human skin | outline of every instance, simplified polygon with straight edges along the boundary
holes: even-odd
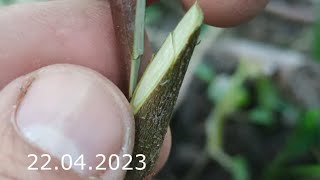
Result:
[[[0,179],[43,179],[79,179],[79,176],[88,176],[72,171],[67,172],[57,171],[39,171],[29,172],[26,167],[31,164],[26,156],[31,153],[39,154],[47,152],[41,145],[30,141],[23,130],[31,124],[36,124],[38,120],[30,120],[34,109],[47,108],[40,104],[48,97],[28,94],[28,90],[41,94],[44,87],[50,94],[50,100],[72,98],[73,94],[72,89],[76,92],[83,87],[90,87],[93,97],[100,106],[92,109],[92,113],[115,117],[111,120],[97,119],[91,127],[96,129],[102,123],[109,123],[107,128],[113,133],[105,137],[103,132],[91,131],[93,135],[97,136],[101,135],[98,144],[94,144],[98,149],[101,143],[111,146],[105,151],[116,152],[123,146],[122,140],[126,134],[130,140],[135,137],[131,132],[127,132],[123,125],[132,126],[133,117],[127,101],[121,92],[127,91],[120,85],[129,80],[124,78],[118,50],[116,48],[116,41],[111,14],[108,1],[94,0],[66,0],[64,1],[51,1],[38,3],[20,4],[0,8],[0,132]],[[266,0],[198,0],[204,11],[206,23],[218,26],[233,26],[250,19],[266,5]],[[155,171],[159,171],[168,157],[172,136],[168,133]],[[144,59],[146,63],[152,53],[147,42],[145,42],[147,51]],[[74,130],[81,129],[79,124],[85,124],[87,120],[82,120],[85,122],[73,124],[69,123],[68,126],[73,126]],[[99,99],[112,98],[116,96],[112,102],[98,103]],[[187,9],[192,4],[193,0],[184,0],[183,4]],[[79,138],[77,132],[69,131],[67,136]],[[25,109],[13,112],[12,107],[19,105]],[[112,173],[108,171],[102,176],[106,179],[110,179]],[[77,118],[77,113],[83,117],[78,106],[73,116]],[[86,84],[77,80],[82,76],[87,78]],[[111,107],[103,112],[96,112],[96,110],[103,110],[102,106]],[[90,105],[85,106],[87,111],[92,105],[91,100],[86,100]],[[67,87],[54,87],[55,83],[59,85],[65,83]],[[72,64],[81,66],[63,65],[52,65],[55,64]],[[132,151],[132,145],[128,146],[128,153]],[[59,164],[57,158],[52,164]],[[60,76],[59,71],[67,73]],[[50,118],[46,113],[42,117]],[[59,98],[55,97],[58,90]],[[113,120],[118,118],[121,123]],[[49,89],[56,89],[52,93]],[[125,174],[119,170],[118,174]],[[37,89],[37,84],[42,86]],[[24,100],[25,97],[32,100]],[[38,106],[34,107],[34,101]],[[31,90],[28,85],[32,85]],[[53,122],[57,118],[52,118]]]

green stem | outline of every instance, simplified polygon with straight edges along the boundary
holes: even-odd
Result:
[[[144,34],[145,18],[145,14],[146,0],[137,0],[136,8],[135,21],[134,39],[132,59],[131,60],[130,82],[129,89],[129,97],[131,98],[136,86],[138,80],[138,76],[141,59],[142,56],[144,52]]]

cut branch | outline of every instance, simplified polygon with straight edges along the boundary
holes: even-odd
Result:
[[[138,180],[147,178],[152,171],[159,154],[164,138],[165,134],[167,131],[181,85],[195,46],[196,46],[198,37],[203,20],[203,15],[201,10],[197,3],[186,13],[186,14],[173,32],[169,36],[164,43],[147,68],[136,88],[131,101],[131,105],[135,116],[136,127],[135,142],[133,157],[132,167],[141,167],[141,159],[135,158],[137,154],[143,154],[146,158],[146,168],[141,171],[135,170],[127,172],[126,179]]]

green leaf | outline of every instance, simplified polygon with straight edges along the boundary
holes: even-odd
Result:
[[[292,167],[287,170],[289,174],[294,176],[295,177],[299,176],[297,177],[312,178],[320,178],[320,165],[318,164],[314,165],[307,165]]]
[[[266,109],[261,107],[258,107],[250,111],[249,115],[252,122],[253,122],[260,125],[265,125],[269,126],[273,124],[275,122],[272,111]]]
[[[242,157],[240,156],[236,156],[238,157],[234,157],[233,159],[232,174],[234,180],[249,180],[249,173],[247,164],[246,160]]]
[[[319,147],[319,139],[320,127],[319,123],[320,117],[320,109],[314,110],[308,110],[301,118],[298,123],[296,128],[290,136],[284,148],[273,161],[269,166],[264,175],[264,179],[274,179],[272,178],[277,177],[281,174],[281,170],[285,164],[291,160],[296,158],[302,155],[310,152],[313,147]]]
[[[302,154],[307,152],[311,147],[317,143],[317,136],[320,130],[319,125],[320,114],[319,111],[315,110],[308,110],[298,123],[295,131],[291,137],[290,137],[284,152],[286,154],[287,158],[288,159],[293,158],[292,157],[301,155]]]
[[[269,79],[265,78],[263,78],[259,80],[257,85],[258,91],[258,103],[265,108],[272,111],[279,110],[281,106],[283,103],[276,88]]]

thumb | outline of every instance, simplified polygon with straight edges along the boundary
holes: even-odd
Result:
[[[103,76],[91,70],[82,67],[71,65],[53,65],[41,69],[17,79],[11,83],[0,92],[0,179],[28,179],[32,180],[43,179],[88,179],[88,177],[103,177],[100,179],[123,179],[125,172],[121,169],[129,160],[122,158],[124,154],[131,154],[134,140],[134,125],[133,116],[129,108],[129,103],[119,89]],[[115,157],[110,162],[117,168],[112,171],[109,167],[109,159],[112,154],[116,154],[119,158],[118,162]]]

